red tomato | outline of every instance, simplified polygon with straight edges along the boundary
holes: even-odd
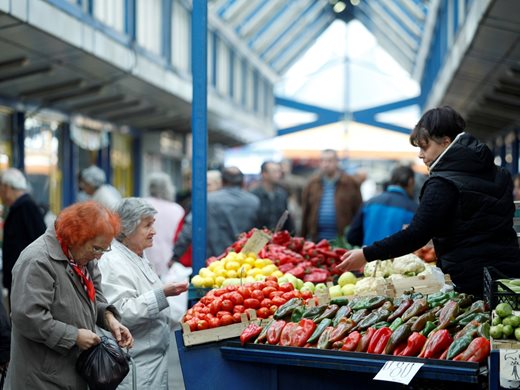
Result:
[[[188,315],[192,315],[194,314],[194,310],[195,309],[191,308],[187,310],[186,314]]]
[[[272,300],[273,305],[279,306],[283,305],[286,301],[286,299],[285,299],[280,296],[275,296]]]
[[[300,292],[302,298],[306,300],[310,298],[312,298],[313,295],[311,291],[302,291],[304,292]]]
[[[186,314],[183,318],[183,322],[187,322],[187,321],[192,319],[193,318],[195,317],[191,314]]]
[[[251,293],[249,288],[244,286],[240,286],[237,291],[241,294],[244,299],[246,299],[250,297]]]
[[[283,298],[287,301],[295,297],[294,292],[295,291],[291,291],[289,292],[285,292],[282,294],[282,298]]]
[[[262,291],[263,290],[256,289],[251,292],[251,298],[256,299],[259,301],[263,300],[264,299],[264,295]]]
[[[230,299],[226,299],[222,301],[222,310],[225,311],[231,312],[233,310],[234,304]]]
[[[219,319],[217,318],[212,318],[208,320],[210,329],[211,328],[215,328],[220,326],[221,324]]]
[[[265,297],[269,297],[271,293],[272,292],[277,291],[277,288],[270,286],[266,286],[266,287],[262,289],[262,293],[263,293]]]
[[[235,292],[230,293],[229,300],[231,300],[232,301],[234,305],[240,305],[243,303],[244,299],[244,298],[239,292],[235,291]]]
[[[221,296],[227,292],[225,289],[216,289],[214,293],[215,297],[217,297]]]
[[[274,291],[269,294],[269,298],[272,299],[277,296],[280,296],[285,292],[281,291]]]
[[[256,313],[258,318],[267,318],[271,314],[269,309],[266,307],[262,307],[258,309],[257,308]]]
[[[276,282],[276,283],[278,282],[278,278],[275,276],[269,275],[271,276],[267,276],[265,279],[266,285],[267,283],[268,282]]]
[[[268,298],[266,298],[262,300],[260,304],[262,306],[260,307],[265,307],[269,308],[272,304],[272,301]]]
[[[263,282],[257,281],[259,282],[255,282],[251,285],[256,291],[256,289],[260,289],[260,290],[267,286],[265,282]]]
[[[245,300],[244,301],[244,305],[247,310],[247,308],[258,309],[260,306],[260,302],[258,299],[250,298]]]
[[[227,315],[223,315],[220,319],[221,326],[224,326],[232,324],[235,322],[234,317],[230,314],[225,314]]]
[[[220,311],[222,307],[222,300],[219,298],[214,298],[214,300],[208,305],[211,314],[216,315],[216,313]]]
[[[197,321],[197,330],[202,330],[207,329],[209,328],[209,324],[207,320],[200,319],[202,320]]]
[[[279,286],[279,290],[283,291],[284,292],[294,291],[294,287],[292,283],[286,282],[288,283],[283,283],[283,284]]]
[[[230,315],[232,314],[228,311],[219,311],[217,314],[217,318],[221,319],[221,318],[226,315]]]
[[[242,305],[236,305],[233,309],[233,313],[243,313],[245,311],[245,307]]]
[[[194,316],[195,319],[204,319],[206,318],[206,314],[201,312],[196,312]]]
[[[273,281],[269,280],[265,282],[266,286],[269,287],[274,287],[276,289],[280,288],[279,287],[279,285],[277,281]]]
[[[275,305],[271,305],[269,308],[271,315],[275,313],[277,311],[278,307]]]
[[[203,305],[208,305],[213,301],[214,297],[211,297],[207,295],[203,297],[202,297],[199,302]]]
[[[225,288],[227,292],[232,292],[237,290],[238,286],[236,285],[227,285],[229,286],[225,286],[227,287]]]
[[[241,313],[234,313],[233,315],[233,319],[235,323],[240,323],[241,321]]]
[[[192,332],[197,330],[197,326],[198,320],[194,318],[192,319],[186,322],[186,323],[190,328],[190,329]]]

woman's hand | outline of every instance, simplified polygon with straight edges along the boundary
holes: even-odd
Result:
[[[171,296],[176,296],[188,290],[188,282],[183,282],[175,283],[177,282],[172,282],[164,285],[163,290],[166,297]]]
[[[108,328],[111,332],[120,347],[125,348],[125,347],[130,348],[133,346],[134,339],[127,327],[121,324],[108,309],[105,314],[105,320]]]
[[[86,329],[78,329],[78,334],[76,340],[76,345],[77,345],[79,349],[84,350],[88,349],[100,343],[101,341],[100,337],[95,333],[90,330]]]
[[[356,270],[361,270],[365,266],[367,262],[362,249],[356,249],[346,252],[341,258],[342,262],[335,267],[342,272]]]

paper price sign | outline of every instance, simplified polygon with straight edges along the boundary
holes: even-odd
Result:
[[[395,361],[387,361],[381,369],[374,378],[374,380],[378,380],[395,382],[405,384],[403,385],[408,385],[422,366],[425,364],[423,363],[418,363]]]
[[[254,252],[252,253],[258,254],[262,249],[269,241],[271,238],[269,235],[262,231],[256,230],[248,240],[241,251],[241,253],[249,253]]]

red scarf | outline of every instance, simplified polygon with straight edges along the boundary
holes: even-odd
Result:
[[[63,252],[67,258],[72,268],[79,277],[82,285],[85,289],[90,300],[93,302],[95,301],[95,288],[87,268],[83,266],[84,272],[83,272],[78,264],[74,260],[70,255],[70,253],[67,247],[63,242],[61,238],[56,233],[56,236],[59,242]]]

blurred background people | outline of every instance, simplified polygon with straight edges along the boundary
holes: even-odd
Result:
[[[352,245],[360,246],[369,245],[376,241],[384,238],[400,230],[411,222],[418,205],[413,199],[415,185],[414,172],[409,166],[397,166],[392,172],[389,184],[384,192],[370,199],[365,203],[357,214],[348,231],[347,236],[347,241]]]
[[[222,176],[220,171],[218,170],[210,170],[208,171],[207,172],[207,193],[212,192],[218,190],[222,187]]]
[[[302,236],[316,242],[322,239],[332,240],[343,236],[345,229],[351,222],[362,204],[362,198],[358,182],[351,176],[347,174],[340,169],[338,156],[335,150],[328,149],[321,152],[319,173],[311,178],[303,191],[302,200]]]
[[[282,171],[282,177],[279,184],[288,192],[288,209],[291,216],[294,227],[294,232],[297,236],[301,235],[302,213],[302,193],[307,181],[304,177],[294,174],[292,163],[289,159],[285,159],[280,162],[280,164]]]
[[[114,187],[106,182],[106,175],[104,171],[95,165],[91,165],[83,170],[80,175],[80,181],[79,188],[92,198],[91,199],[100,203],[109,209],[114,210],[121,199],[121,196],[118,190]]]
[[[11,293],[12,275],[12,270],[21,252],[31,243],[39,237],[45,232],[46,228],[43,216],[40,209],[28,193],[28,183],[22,172],[14,168],[9,168],[2,173],[0,180],[0,198],[4,207],[8,208],[4,223],[2,250],[3,272],[3,286],[9,290],[9,297]]]
[[[266,161],[261,164],[261,180],[258,186],[257,186],[250,192],[259,198],[260,203],[257,224],[257,228],[267,228],[274,231],[279,219],[288,208],[288,194],[286,190],[280,186],[280,181],[282,177],[282,172],[280,164],[272,161]],[[282,230],[287,230],[294,234],[294,226],[291,215],[290,215],[282,226]]]
[[[119,218],[97,202],[82,202],[65,208],[58,216],[55,224],[23,251],[13,269],[12,308],[12,335],[11,358],[6,380],[6,389],[68,389],[87,390],[87,384],[76,370],[75,365],[80,352],[98,344],[101,340],[95,332],[96,325],[109,331],[121,347],[131,347],[133,343],[132,334],[116,319],[119,315],[115,308],[107,304],[100,286],[101,278],[96,260],[109,250],[112,239],[119,231]]]
[[[520,174],[518,174],[513,176],[513,185],[514,185],[513,189],[513,193],[514,201],[520,201]]]
[[[117,210],[121,220],[121,232],[112,243],[112,251],[105,254],[99,261],[99,266],[102,276],[102,287],[108,301],[116,307],[121,314],[122,323],[128,326],[135,339],[135,344],[129,353],[134,358],[138,384],[134,384],[137,389],[168,389],[168,352],[170,341],[170,313],[167,297],[178,295],[187,290],[188,282],[163,284],[152,268],[143,250],[152,247],[155,233],[154,224],[157,211],[146,200],[139,198],[125,198],[120,203]],[[117,389],[132,389],[132,375],[128,375]]]
[[[153,245],[145,250],[146,255],[155,271],[161,279],[167,275],[174,244],[174,238],[178,227],[184,216],[184,209],[178,204],[172,201],[175,199],[175,188],[169,175],[162,172],[156,172],[149,175],[148,188],[149,196],[146,200],[157,212],[155,219],[155,228],[156,232]]]

